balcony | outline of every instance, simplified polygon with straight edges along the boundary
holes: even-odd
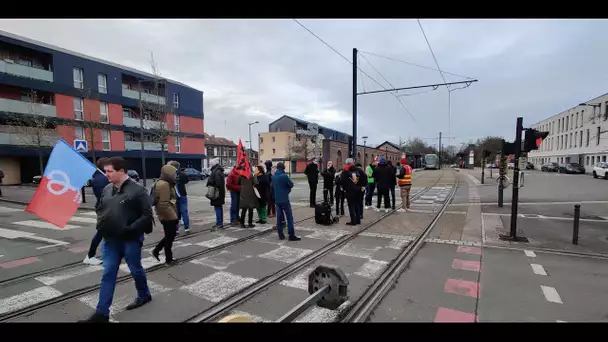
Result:
[[[143,92],[141,94],[141,99],[144,101],[155,104],[159,104],[164,106],[166,102],[164,97],[159,96]],[[122,96],[133,99],[138,100],[140,96],[140,92],[134,90],[122,88]]]
[[[141,142],[139,141],[125,141],[125,150],[141,150]],[[144,142],[144,148],[145,150],[154,151],[160,151],[161,147],[160,143],[148,142]],[[165,151],[167,151],[168,147],[169,146],[165,145]]]
[[[144,129],[156,129],[162,126],[165,129],[167,129],[167,124],[159,121],[149,120],[144,119]],[[130,127],[135,127],[139,128],[140,126],[140,119],[127,117],[123,117],[123,125]]]
[[[4,73],[13,75],[21,77],[24,77],[41,80],[49,82],[53,82],[53,72],[46,70],[38,68],[31,67],[19,64],[10,62],[6,62],[5,60],[0,60],[0,73]]]
[[[0,145],[12,145],[36,147],[49,147],[54,145],[60,137],[55,129],[40,129],[16,126],[0,125]]]
[[[0,98],[0,112],[4,112],[37,115],[41,115],[51,117],[57,117],[56,111],[56,107],[52,105],[22,101],[3,98]]]

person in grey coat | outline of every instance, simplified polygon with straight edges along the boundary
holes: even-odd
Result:
[[[245,214],[248,213],[248,227],[251,228],[256,227],[253,223],[253,210],[258,207],[258,199],[254,191],[254,187],[257,183],[256,176],[255,178],[252,173],[249,178],[247,178],[241,175],[239,177],[239,184],[241,188],[239,200],[239,208],[241,209],[240,222],[241,228],[245,228]]]
[[[216,187],[219,191],[219,196],[215,199],[210,199],[210,205],[214,207],[215,212],[216,216],[216,222],[212,229],[219,229],[223,227],[223,206],[225,203],[225,198],[226,190],[225,183],[224,170],[219,163],[219,158],[215,158],[210,160],[211,174],[207,181],[207,187],[212,186]]]

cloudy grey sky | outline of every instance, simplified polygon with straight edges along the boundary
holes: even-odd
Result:
[[[205,132],[236,140],[248,140],[247,122],[260,121],[252,133],[267,131],[269,123],[284,113],[345,132],[351,133],[352,66],[292,20],[0,20],[0,29],[150,72],[149,57],[153,51],[162,76],[180,81],[205,92]],[[524,116],[524,125],[533,123],[608,91],[608,46],[604,42],[608,32],[608,20],[422,20],[422,24],[441,68],[445,71],[480,79],[468,88],[452,92],[451,112],[452,116],[451,133],[454,144],[487,135],[499,135],[513,140],[516,116]],[[400,97],[413,116],[414,121],[390,93],[359,97],[359,136],[369,135],[368,144],[419,136],[426,138],[448,133],[448,95],[446,87],[423,93],[419,91],[401,92],[410,95]],[[416,20],[300,20],[303,24],[348,58],[352,59],[352,48],[435,68],[434,61]],[[396,88],[443,82],[439,72],[363,54]],[[390,87],[362,57],[359,67],[385,86]],[[358,89],[367,91],[381,88],[364,75]],[[447,81],[462,81],[459,77],[446,75]]]

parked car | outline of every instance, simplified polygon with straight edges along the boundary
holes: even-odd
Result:
[[[544,172],[557,172],[558,170],[559,165],[555,162],[550,162],[541,166],[541,171]]]
[[[233,168],[231,167],[226,167],[228,168],[224,168],[224,172],[225,176],[228,176],[230,172],[231,172]]]
[[[593,177],[596,178],[601,177],[605,179],[608,179],[608,163],[606,162],[601,162],[596,164],[593,168]]]
[[[535,168],[533,164],[529,162],[526,165],[526,170],[534,170]]]
[[[139,174],[134,170],[130,169],[131,170],[127,170],[127,172],[128,176],[136,182],[138,182],[140,178]]]
[[[488,163],[487,165],[486,163],[486,168],[489,169],[493,169],[497,168],[495,164],[493,163]]]
[[[206,178],[206,177],[202,172],[197,170],[193,168],[186,168],[182,170],[187,174],[189,180],[202,180]]]
[[[507,166],[508,166],[508,169],[514,169],[515,163],[513,162],[509,162]]]
[[[203,168],[201,171],[201,172],[205,177],[206,178],[210,176],[211,175],[211,171],[210,168]]]
[[[585,174],[585,171],[586,172],[584,167],[577,163],[565,163],[567,164],[563,164],[559,165],[558,171],[559,173],[576,174]]]

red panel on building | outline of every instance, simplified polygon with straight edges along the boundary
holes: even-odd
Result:
[[[122,106],[117,104],[108,103],[108,109],[109,123],[115,125],[123,125],[123,119]],[[123,145],[124,147],[124,143],[123,141]]]
[[[180,153],[185,154],[204,154],[205,152],[204,143],[204,139],[200,138],[184,137],[180,137]]]
[[[114,131],[110,131],[110,135],[111,149],[113,151],[125,151],[124,132],[122,131],[116,131],[112,130]]]
[[[170,153],[175,153],[175,137],[173,136],[169,136],[167,140],[167,151]]]
[[[204,133],[203,126],[203,119],[199,118],[194,118],[186,116],[179,116],[180,124],[180,131],[183,132],[198,134],[202,134]]]
[[[74,106],[73,97],[60,94],[55,94],[55,102],[57,117],[61,118],[70,119],[74,119]]]
[[[165,117],[165,123],[166,123],[169,130],[173,131],[174,129],[174,119],[175,115],[173,114],[167,113]]]
[[[100,102],[96,100],[84,99],[84,114],[83,112],[84,120],[87,121],[100,122]]]
[[[75,132],[74,127],[70,126],[58,125],[57,128],[60,138],[64,139],[67,142],[71,145],[73,145],[73,142],[75,138]]]

